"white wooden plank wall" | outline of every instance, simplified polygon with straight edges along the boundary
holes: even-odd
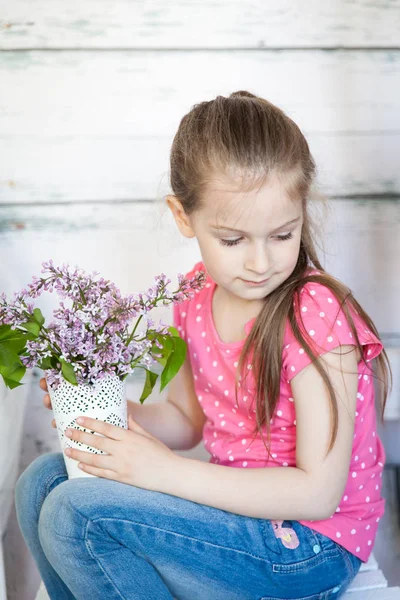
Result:
[[[395,386],[388,415],[393,425],[399,424],[400,372],[400,164],[400,0],[306,0],[252,0],[155,1],[107,0],[0,0],[0,290],[9,293],[25,285],[46,259],[76,264],[115,280],[123,292],[141,291],[151,282],[151,276],[163,271],[172,278],[185,271],[200,257],[195,243],[180,237],[169,214],[162,209],[163,198],[169,191],[169,150],[179,122],[195,103],[242,89],[261,95],[282,107],[305,133],[318,166],[318,185],[332,200],[332,212],[326,223],[326,256],[320,256],[326,268],[349,285],[375,322],[395,362]],[[9,600],[32,600],[39,577],[22,541],[12,511],[5,549]],[[54,432],[49,428],[50,416],[38,400],[32,407],[27,402],[20,472],[38,455],[54,447]],[[399,584],[400,561],[379,565],[390,582]],[[55,299],[50,295],[42,299],[43,310],[50,318]],[[158,312],[166,323],[172,319],[168,308]]]

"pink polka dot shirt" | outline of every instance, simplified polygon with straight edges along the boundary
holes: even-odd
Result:
[[[216,285],[207,273],[206,284],[193,298],[174,306],[174,325],[187,343],[197,397],[207,418],[203,431],[204,448],[211,454],[209,462],[239,468],[282,467],[296,467],[296,415],[290,380],[312,361],[295,338],[288,321],[282,351],[282,368],[280,398],[271,422],[271,457],[268,461],[267,453],[260,435],[254,438],[253,431],[256,424],[254,395],[255,385],[250,371],[245,387],[238,389],[238,405],[235,398],[235,376],[239,359],[245,340],[229,343],[222,342],[216,330],[212,315],[212,298]],[[386,457],[383,445],[376,432],[376,417],[372,371],[361,360],[358,364],[358,387],[353,444],[349,473],[344,493],[335,513],[327,520],[298,521],[332,539],[366,562],[371,554],[379,522],[384,512],[385,499],[381,497],[382,475]],[[323,354],[339,346],[354,343],[351,330],[335,296],[323,285],[311,282],[304,285],[300,294],[301,300],[299,309],[304,324],[315,345],[314,351]],[[382,351],[382,343],[367,327],[355,311],[350,309],[367,364]],[[193,277],[196,271],[206,270],[203,263],[199,261],[186,276]],[[254,318],[245,324],[246,336],[255,322]],[[251,372],[251,362],[246,366]]]

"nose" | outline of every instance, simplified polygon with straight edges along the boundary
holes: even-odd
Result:
[[[249,252],[244,265],[246,270],[255,274],[261,278],[265,276],[270,266],[270,261],[267,248],[264,241],[253,245],[249,248]]]

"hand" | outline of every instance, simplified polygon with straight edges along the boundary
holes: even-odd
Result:
[[[46,407],[47,408],[52,410],[52,406],[50,396],[49,394],[46,394],[43,399],[43,402]],[[45,391],[48,391],[47,382],[45,378],[44,377],[40,379],[39,384],[41,389]],[[51,423],[52,427],[57,428],[55,419],[53,419]]]
[[[81,461],[78,466],[84,471],[97,476],[118,481],[153,491],[163,491],[172,476],[172,472],[179,457],[166,445],[141,427],[132,417],[128,414],[128,430],[96,419],[85,417],[80,426],[89,431],[95,431],[104,437],[74,429],[66,430],[65,434],[69,439],[79,441],[89,446],[103,451],[108,454],[97,454],[72,448],[66,449],[65,454],[76,460]],[[67,431],[71,431],[71,436],[67,435]]]

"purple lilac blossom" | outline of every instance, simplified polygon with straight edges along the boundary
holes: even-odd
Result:
[[[8,303],[5,293],[0,294],[0,324],[9,324],[13,330],[21,327],[33,316],[34,304],[27,299],[38,298],[44,291],[55,292],[62,298],[73,302],[70,309],[62,301],[53,313],[54,319],[47,327],[43,325],[36,340],[26,342],[27,356],[21,356],[21,361],[26,368],[33,368],[47,358],[63,359],[73,367],[78,383],[90,385],[109,374],[115,374],[120,377],[133,372],[136,366],[150,367],[159,355],[151,351],[153,342],[149,338],[150,334],[169,334],[168,325],[160,323],[157,327],[148,314],[160,301],[165,305],[186,300],[204,286],[205,272],[200,272],[188,281],[182,274],[178,274],[178,290],[172,292],[166,288],[171,281],[163,273],[155,277],[153,285],[145,292],[124,297],[114,283],[102,278],[96,281],[97,271],[87,274],[81,269],[72,270],[67,264],[57,267],[50,261],[42,263],[41,273],[48,274],[48,278],[34,276],[27,288],[15,293],[13,301]],[[62,381],[61,364],[57,361],[57,368],[44,369],[48,384],[55,389]],[[137,320],[143,320],[144,329],[136,332]],[[157,341],[156,347],[163,348]]]

